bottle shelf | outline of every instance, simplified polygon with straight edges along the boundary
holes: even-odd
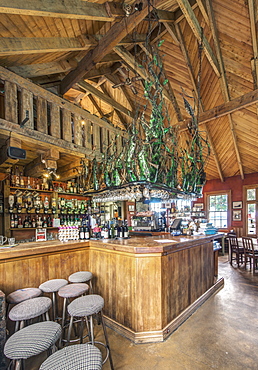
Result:
[[[58,229],[58,227],[39,227],[31,228],[24,227],[20,228],[10,228],[11,231],[19,231],[28,230],[43,229]]]
[[[32,188],[20,187],[15,187],[11,186],[10,189],[19,190],[23,190],[40,192],[47,193],[52,193],[55,191],[51,190],[44,190]]]

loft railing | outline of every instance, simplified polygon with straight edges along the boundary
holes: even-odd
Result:
[[[62,146],[76,149],[76,151],[81,151],[89,156],[96,155],[100,158],[100,154],[104,151],[106,146],[110,144],[112,140],[117,140],[117,148],[122,148],[122,137],[126,135],[125,132],[112,126],[111,124],[100,118],[61,98],[56,95],[0,66],[0,128],[5,129],[17,129],[17,132],[29,136],[38,133],[37,138],[44,142],[56,143],[57,146]],[[49,141],[50,138],[55,139]]]

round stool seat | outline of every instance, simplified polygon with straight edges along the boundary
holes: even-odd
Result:
[[[60,297],[67,298],[77,297],[85,293],[89,290],[89,286],[87,284],[83,283],[77,283],[73,284],[68,284],[59,289],[58,294]]]
[[[24,301],[32,298],[39,297],[42,293],[42,291],[38,288],[22,288],[24,289],[19,289],[9,294],[6,298],[6,302],[9,304],[17,304]]]
[[[68,281],[65,279],[52,279],[43,283],[39,286],[39,290],[40,288],[43,292],[50,293],[57,292],[59,289],[68,284]]]
[[[68,305],[67,310],[68,308],[68,313],[72,316],[80,317],[89,316],[97,313],[103,309],[104,305],[104,300],[101,296],[93,294],[90,295],[81,297],[80,297],[76,299],[71,303]]]
[[[71,274],[68,278],[69,282],[74,283],[81,283],[86,282],[92,279],[93,275],[91,272],[87,271],[81,271]]]
[[[18,304],[11,309],[9,313],[9,318],[13,321],[21,321],[31,319],[41,315],[48,311],[52,304],[52,302],[50,298],[46,297],[37,297],[22,302]]]
[[[102,356],[100,350],[96,347],[90,344],[78,344],[66,347],[56,352],[45,360],[40,367],[40,370],[78,370],[82,369],[87,370],[102,370]]]
[[[13,334],[7,341],[4,348],[4,353],[6,357],[13,360],[26,359],[33,356],[43,352],[52,346],[57,341],[61,334],[61,325],[57,323],[50,321],[47,321],[33,324],[22,329]]]

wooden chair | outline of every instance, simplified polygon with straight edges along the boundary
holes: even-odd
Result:
[[[240,260],[242,265],[243,261],[244,251],[244,248],[239,246],[237,237],[235,236],[230,236],[226,239],[228,239],[229,246],[230,260],[230,264],[232,265],[233,260],[236,260],[238,267],[240,267]],[[233,257],[233,254],[235,254],[235,257]]]
[[[250,270],[252,266],[251,265],[253,262],[253,274],[255,274],[255,269],[258,268],[258,250],[256,250],[254,249],[253,240],[251,237],[242,237],[242,241],[244,249],[245,257],[245,267],[246,269],[246,265],[249,261],[250,265]]]

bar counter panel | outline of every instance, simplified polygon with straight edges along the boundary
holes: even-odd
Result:
[[[94,274],[93,285],[94,293],[102,295],[105,301],[104,312],[108,325],[136,343],[162,341],[193,312],[185,313],[208,292],[215,287],[214,280],[214,263],[213,240],[222,236],[215,235],[207,237],[173,237],[169,235],[150,237],[136,237],[126,240],[94,240],[79,242],[60,243],[59,241],[22,244],[11,249],[0,250],[0,289],[7,294],[16,289],[39,285],[46,280],[56,278],[67,278],[71,273],[81,270],[89,270]],[[160,243],[156,241],[161,239],[166,243]],[[180,319],[180,315],[186,315]]]

